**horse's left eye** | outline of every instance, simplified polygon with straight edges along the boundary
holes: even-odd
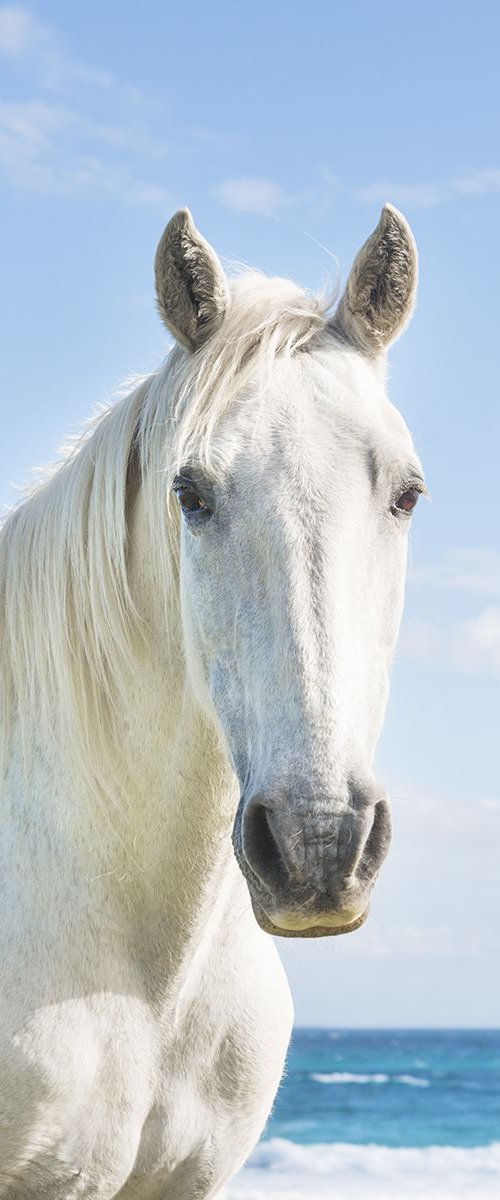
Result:
[[[412,486],[403,492],[396,501],[393,506],[393,510],[398,510],[404,513],[411,513],[415,507],[421,494],[421,490],[417,486]]]

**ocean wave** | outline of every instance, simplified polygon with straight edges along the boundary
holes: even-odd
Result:
[[[402,1147],[395,1148],[372,1143],[368,1145],[345,1143],[303,1145],[280,1138],[273,1138],[259,1143],[252,1155],[249,1165],[274,1170],[308,1171],[318,1175],[347,1169],[379,1174],[392,1170],[395,1164],[410,1171],[428,1171],[443,1167],[466,1172],[471,1170],[496,1173],[500,1170],[500,1141],[489,1145],[469,1148],[452,1146]]]
[[[430,1087],[430,1080],[406,1074],[391,1076],[385,1073],[378,1073],[368,1074],[344,1072],[334,1072],[330,1073],[312,1073],[309,1079],[322,1084],[376,1084],[397,1083],[417,1087]]]
[[[309,1078],[316,1082],[324,1084],[347,1084],[354,1083],[359,1084],[372,1083],[376,1083],[380,1084],[389,1082],[390,1076],[384,1073],[366,1074],[343,1072],[335,1072],[331,1073],[312,1073]]]
[[[228,1200],[271,1200],[276,1196],[283,1200],[302,1200],[305,1196],[331,1200],[498,1200],[498,1174],[500,1170],[500,1142],[473,1148],[442,1146],[392,1148],[377,1144],[361,1145],[344,1143],[301,1145],[279,1138],[273,1138],[258,1145],[245,1168],[228,1188]]]

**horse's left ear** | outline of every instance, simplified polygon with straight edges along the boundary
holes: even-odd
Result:
[[[416,245],[410,228],[404,217],[393,206],[386,204],[382,211],[378,226],[357,255],[348,278],[345,290],[332,321],[332,329],[340,333],[365,353],[373,356],[385,350],[405,328],[410,319],[415,302],[418,274],[418,259]]]
[[[157,300],[161,317],[169,330],[180,343],[189,350],[196,350],[217,327],[222,321],[227,302],[227,281],[218,257],[212,248],[198,232],[188,209],[181,209],[170,219],[160,240],[155,257],[155,280]]]

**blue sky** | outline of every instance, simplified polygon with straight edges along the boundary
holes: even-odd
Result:
[[[411,328],[392,353],[390,393],[410,425],[427,472],[433,503],[420,505],[414,523],[406,614],[378,766],[393,795],[395,837],[365,928],[349,938],[282,945],[301,1023],[498,1025],[498,897],[500,614],[500,546],[498,508],[500,266],[499,9],[496,3],[331,3],[192,3],[188,6],[110,0],[76,5],[48,2],[0,8],[0,160],[2,240],[1,305],[2,309],[0,503],[7,504],[32,467],[53,457],[55,448],[128,374],[150,370],[165,352],[165,334],[153,308],[152,261],[158,237],[173,210],[188,203],[200,228],[227,260],[243,261],[316,287],[339,268],[342,278],[387,198],[405,211],[415,232],[422,262],[419,306]]]

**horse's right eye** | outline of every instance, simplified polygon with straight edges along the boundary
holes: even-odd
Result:
[[[200,496],[195,487],[190,481],[180,479],[176,479],[172,486],[178,500],[180,506],[183,512],[188,518],[194,516],[209,517],[212,511],[204,499]]]

